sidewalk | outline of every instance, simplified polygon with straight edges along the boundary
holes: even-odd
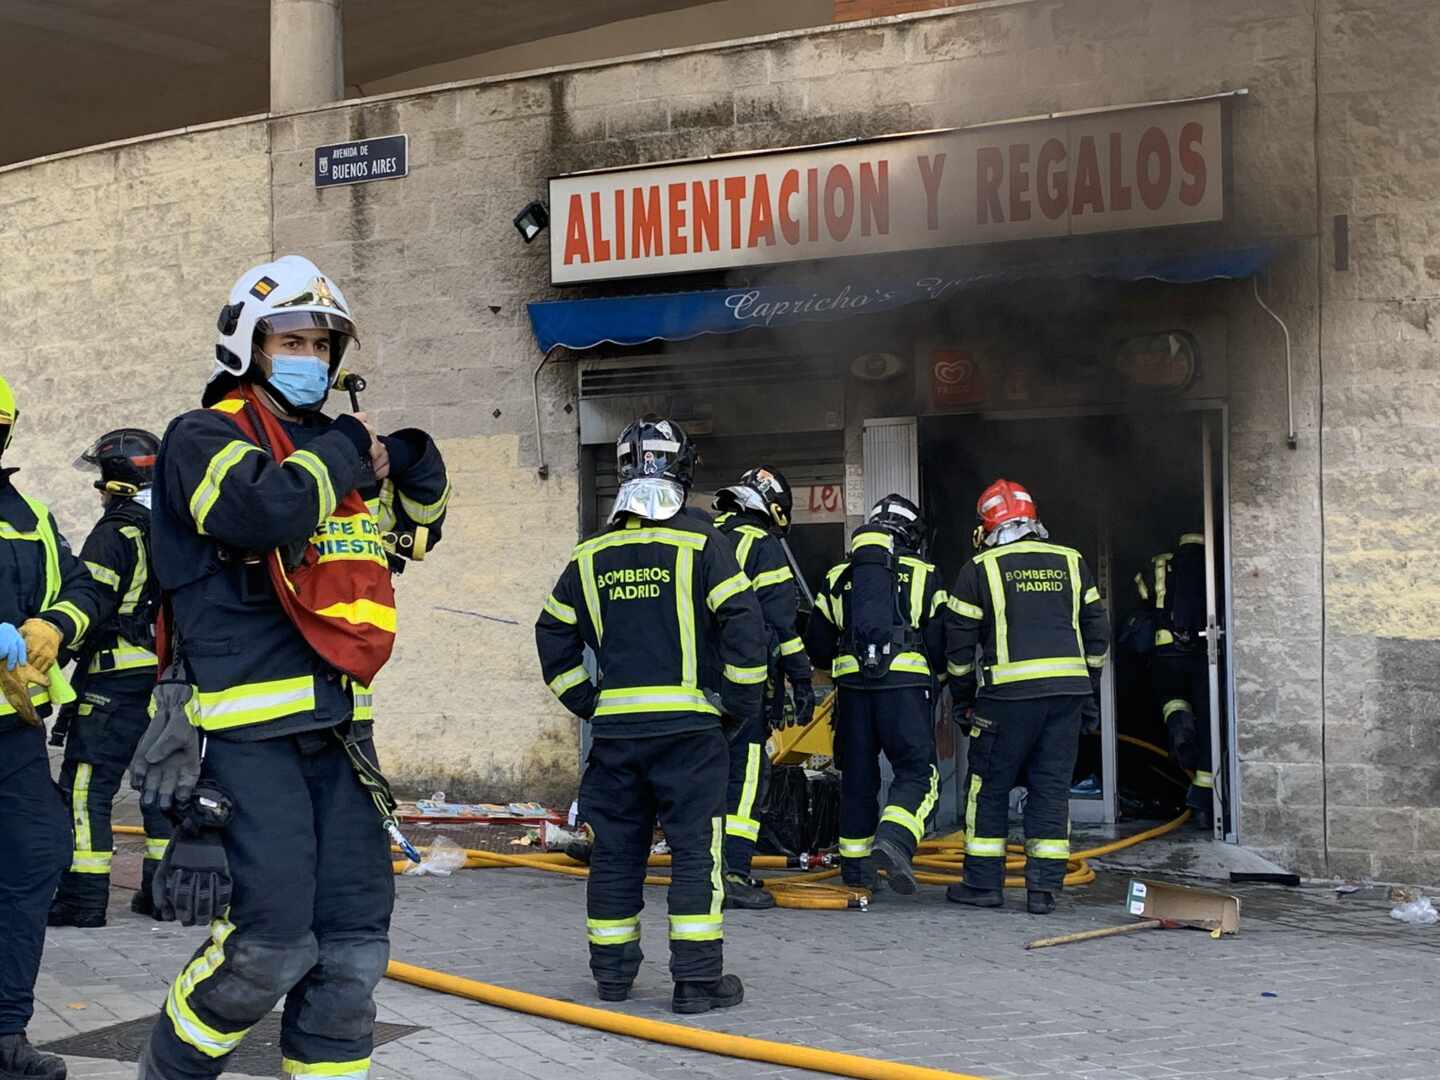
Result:
[[[748,996],[742,1007],[684,1021],[697,1026],[997,1078],[1120,1080],[1325,1077],[1440,1078],[1440,1029],[1434,1021],[1434,989],[1440,965],[1440,927],[1407,927],[1388,918],[1390,903],[1381,890],[1340,898],[1326,888],[1236,887],[1244,902],[1241,935],[1217,942],[1201,932],[1167,931],[1025,953],[1028,938],[1127,922],[1120,902],[1128,875],[1103,871],[1095,885],[1063,895],[1057,913],[1043,920],[1016,910],[978,912],[949,906],[934,887],[909,900],[886,895],[868,911],[727,913],[727,967],[745,978]],[[424,1028],[377,1050],[372,1076],[382,1080],[676,1080],[811,1075],[655,1045],[516,1014],[387,981],[378,990],[380,1020]],[[583,929],[583,881],[522,870],[466,871],[450,879],[399,879],[393,956],[401,961],[595,1006]],[[30,1036],[38,1044],[151,1014],[204,932],[140,919],[128,913],[129,890],[116,888],[107,929],[51,931],[39,991],[41,1002]],[[663,893],[648,889],[644,944],[647,960],[627,1013],[670,1021]],[[70,1076],[88,1080],[134,1076],[132,1064],[72,1057]],[[138,881],[138,849],[128,837],[117,847],[117,885]]]

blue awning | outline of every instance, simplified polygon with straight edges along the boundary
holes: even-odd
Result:
[[[1080,278],[1130,282],[1148,280],[1179,284],[1247,278],[1260,272],[1274,259],[1274,248],[1262,246],[1182,254],[1140,255],[1104,259],[1051,261],[967,270],[956,274],[932,273],[912,279],[863,279],[824,285],[770,285],[606,298],[531,302],[527,306],[537,342],[544,353],[559,345],[576,351],[607,343],[627,346],[656,341],[681,341],[707,334],[724,334],[882,313],[912,304],[942,300],[961,290],[980,286],[1047,279]]]

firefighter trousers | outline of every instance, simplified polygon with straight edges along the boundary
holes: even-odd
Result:
[[[137,675],[89,679],[66,741],[66,752],[60,775],[60,788],[70,809],[75,846],[56,901],[79,909],[104,911],[108,903],[113,846],[112,807],[138,743],[149,723],[148,706],[154,683],[153,669]],[[142,886],[147,888],[172,833],[172,825],[160,811],[142,808],[146,845]]]
[[[229,792],[236,807],[223,839],[234,887],[228,915],[211,923],[209,938],[173,982],[141,1067],[146,1080],[198,1080],[218,1076],[247,1031],[283,999],[280,1045],[284,1070],[291,1075],[363,1080],[369,1071],[375,1013],[373,990],[385,971],[389,954],[388,928],[395,895],[390,847],[377,810],[332,729],[249,742],[210,739],[201,775]],[[373,763],[373,746],[366,738],[360,748]]]
[[[69,860],[71,842],[64,804],[50,775],[45,733],[39,728],[15,726],[0,730],[0,929],[0,1036],[23,1033],[32,1015],[34,987],[41,960],[49,908],[59,879]],[[14,717],[5,717],[2,722],[15,723]]]
[[[580,811],[595,833],[587,890],[587,925],[591,969],[597,983],[618,987],[633,984],[641,962],[640,925],[646,865],[657,817],[671,851],[671,884],[668,891],[670,968],[674,981],[714,981],[723,974],[723,883],[721,878],[726,782],[729,754],[726,737],[718,729],[643,738],[594,738],[580,788]]]
[[[729,777],[727,786],[725,812],[724,866],[726,870],[749,875],[760,830],[759,814],[769,780],[769,762],[764,750],[767,723],[761,716],[743,725],[729,742]]]
[[[887,837],[912,855],[924,834],[926,821],[939,797],[931,703],[928,689],[920,686],[857,690],[841,686],[837,691],[834,760],[841,772],[839,845],[843,880],[848,884],[864,884],[864,867],[877,837]],[[877,803],[882,780],[879,754],[883,751],[893,773],[886,804],[882,810]]]
[[[964,872],[965,883],[975,889],[994,890],[1002,888],[1009,819],[1009,792],[1016,786],[1027,787],[1024,815],[1027,889],[1054,892],[1061,891],[1070,853],[1068,805],[1086,695],[1066,695],[1022,700],[982,700],[977,703],[970,741],[966,812],[967,832]]]
[[[1187,807],[1212,812],[1214,781],[1210,732],[1210,699],[1208,658],[1204,651],[1164,651],[1153,654],[1151,665],[1152,696],[1168,734],[1171,749],[1177,764],[1194,775],[1186,799]]]

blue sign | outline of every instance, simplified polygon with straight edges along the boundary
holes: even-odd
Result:
[[[315,152],[314,180],[316,188],[323,188],[399,178],[408,175],[408,135],[402,134],[347,142],[317,148]]]

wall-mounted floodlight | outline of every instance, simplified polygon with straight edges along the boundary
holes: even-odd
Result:
[[[529,244],[549,225],[549,217],[548,212],[544,204],[538,201],[532,201],[514,218],[513,223],[524,241]]]

